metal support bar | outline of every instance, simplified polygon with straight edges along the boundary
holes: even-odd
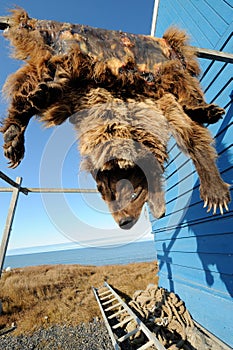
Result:
[[[25,193],[23,194],[34,193],[98,193],[98,190],[96,189],[86,189],[68,188],[25,188],[21,187],[19,191]],[[13,190],[12,188],[8,187],[0,187],[0,192],[12,192]]]
[[[2,273],[2,272],[6,253],[11,231],[13,221],[16,208],[20,190],[21,182],[22,184],[22,178],[17,176],[15,184],[18,186],[14,187],[11,200],[7,218],[6,221],[5,227],[0,248],[0,278]]]
[[[209,49],[194,47],[195,51],[196,50],[198,57],[206,59],[210,59],[218,61],[220,61],[228,63],[233,63],[233,54],[225,52]]]
[[[17,188],[20,186],[17,184],[18,183],[14,181],[5,174],[4,173],[0,171],[0,178],[1,178],[6,182],[12,186]],[[0,192],[13,192],[15,190],[12,188],[3,188],[5,187],[1,188],[0,188]],[[26,196],[28,193],[28,189],[26,189],[21,187],[19,188],[20,192],[23,192]],[[1,190],[2,189],[2,191]]]

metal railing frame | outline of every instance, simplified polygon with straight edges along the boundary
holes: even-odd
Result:
[[[0,278],[2,273],[6,254],[9,241],[15,213],[20,192],[27,196],[30,193],[95,193],[99,192],[95,189],[86,189],[64,188],[26,188],[21,186],[22,182],[22,177],[17,177],[15,181],[8,177],[7,175],[0,171],[0,179],[8,183],[12,187],[0,187],[0,192],[12,192],[11,201],[9,207],[4,230],[0,247]]]

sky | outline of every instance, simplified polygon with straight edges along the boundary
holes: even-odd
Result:
[[[21,193],[19,199],[10,238],[8,249],[11,250],[20,248],[52,245],[56,244],[74,242],[83,247],[127,244],[138,240],[153,239],[146,209],[144,209],[140,221],[129,231],[119,229],[110,214],[99,194],[40,194],[32,193],[27,196]],[[23,161],[16,169],[8,169],[7,160],[0,150],[0,170],[14,180],[18,177],[22,177],[22,187],[95,188],[95,183],[88,174],[81,172],[79,168],[80,160],[74,130],[68,121],[56,128],[45,129],[34,117],[27,128],[25,145],[26,151]],[[50,0],[31,1],[21,0],[8,1],[0,0],[0,16],[8,15],[8,10],[16,5],[25,9],[31,17],[66,22],[83,24],[113,30],[120,30],[137,34],[150,34],[154,0],[85,0],[68,0],[64,1]],[[0,37],[0,90],[7,76],[17,70],[22,63],[9,57],[10,53],[9,43],[2,36],[2,31]],[[0,192],[0,240],[4,229],[11,197],[10,193]],[[7,102],[1,94],[0,101],[0,115],[3,119],[7,113]],[[0,187],[9,186],[0,179]],[[0,134],[0,146],[3,146],[3,138]]]

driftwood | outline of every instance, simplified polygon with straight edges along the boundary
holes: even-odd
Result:
[[[59,125],[71,116],[77,130],[80,141],[80,153],[85,158],[84,166],[95,178],[100,192],[107,203],[117,223],[123,228],[129,228],[137,221],[144,203],[148,201],[153,214],[157,217],[163,216],[165,211],[162,174],[167,156],[166,146],[170,133],[175,137],[180,148],[190,156],[196,167],[200,180],[200,193],[209,211],[213,206],[214,214],[218,206],[222,214],[230,199],[228,185],[224,183],[215,165],[216,153],[212,145],[213,140],[203,123],[215,123],[223,116],[224,110],[216,105],[206,103],[197,77],[200,72],[194,49],[188,45],[186,32],[171,28],[160,38],[94,28],[83,25],[33,19],[23,10],[14,10],[11,17],[0,17],[0,29],[4,29],[4,36],[9,39],[14,49],[14,57],[25,61],[25,65],[7,79],[4,89],[10,100],[7,118],[3,121],[4,153],[10,161],[10,166],[15,167],[20,163],[24,155],[24,132],[32,115],[36,115],[48,126]],[[128,179],[132,186],[122,184],[121,179]]]

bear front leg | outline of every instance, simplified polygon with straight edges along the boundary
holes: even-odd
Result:
[[[8,110],[8,117],[3,120],[0,130],[3,134],[4,142],[4,154],[9,160],[10,167],[13,168],[17,167],[20,163],[24,156],[25,149],[24,148],[24,133],[30,119],[33,115],[38,114],[38,110],[31,102],[28,97],[38,84],[38,75],[36,67],[29,64],[27,64],[11,75],[8,78],[3,88],[3,90],[9,97],[11,101]]]
[[[4,120],[3,125],[0,130],[3,134],[4,143],[3,147],[4,151],[4,155],[9,159],[9,168],[16,168],[20,163],[24,156],[25,151],[24,142],[24,134],[29,121],[31,117],[27,116],[20,118],[18,118],[23,116],[18,114],[16,117],[9,117]]]
[[[9,167],[13,168],[17,167],[20,163],[24,156],[25,151],[24,144],[24,134],[31,117],[37,113],[37,111],[28,100],[27,95],[17,91],[14,94],[12,98],[11,104],[8,111],[8,117],[3,121],[3,125],[0,130],[3,134],[4,142],[3,150],[4,148],[4,154],[9,160]]]
[[[204,201],[204,208],[208,207],[207,213],[213,208],[213,214],[215,214],[218,206],[222,215],[224,210],[228,211],[228,204],[230,201],[230,195],[229,188],[230,186],[223,181],[219,172],[215,164],[216,157],[211,149],[207,150],[207,143],[204,147],[200,147],[196,144],[196,149],[190,157],[191,157],[198,173],[200,180],[200,196]],[[194,138],[199,139],[197,138],[208,136],[201,130],[194,129],[195,134]],[[212,148],[210,144],[208,148]]]
[[[4,145],[3,147],[4,151],[4,155],[10,160],[9,162],[10,166],[8,167],[13,168],[17,167],[20,163],[23,157],[25,152],[24,143],[24,133],[21,132],[21,128],[18,125],[12,124],[7,128],[6,127],[6,132],[2,131],[4,135]]]
[[[198,106],[183,106],[184,111],[192,120],[202,124],[204,123],[213,124],[219,121],[225,113],[225,110],[217,105],[213,104],[202,104]]]
[[[195,165],[200,181],[200,195],[204,202],[204,207],[208,207],[207,213],[213,208],[213,214],[215,214],[218,207],[221,213],[223,215],[224,209],[228,211],[228,204],[230,201],[229,185],[223,181],[215,163],[217,157],[216,152],[213,146],[213,140],[208,130],[201,125],[191,120],[184,112],[182,108],[173,95],[168,94],[159,100],[158,99],[158,104],[167,119],[170,130],[176,140],[178,145],[183,152],[189,155]]]

